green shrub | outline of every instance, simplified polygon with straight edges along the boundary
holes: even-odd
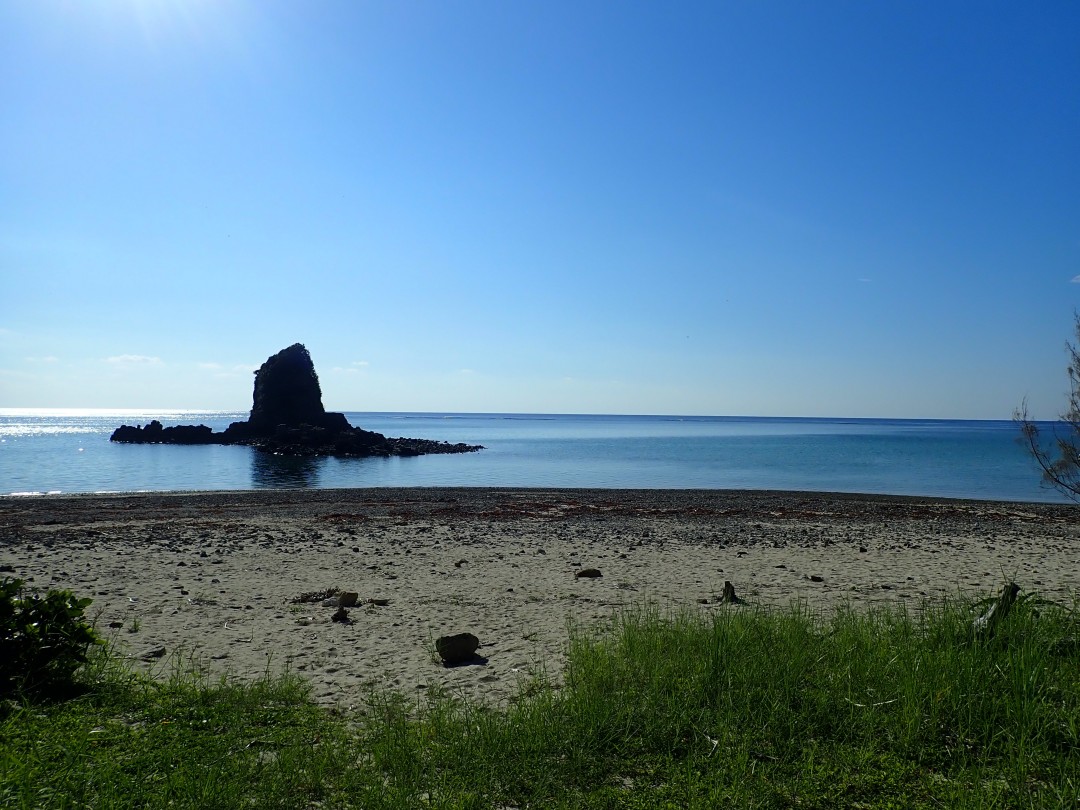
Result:
[[[89,646],[101,642],[95,630],[84,621],[84,610],[92,600],[76,598],[70,591],[50,590],[45,594],[26,588],[23,580],[4,578],[0,583],[0,697],[7,698],[16,695],[44,697],[56,697],[72,686],[75,672],[86,662]]]

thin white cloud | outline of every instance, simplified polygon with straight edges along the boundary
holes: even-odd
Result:
[[[1071,280],[1071,283],[1080,283],[1080,275],[1076,275],[1078,276],[1074,276]]]
[[[130,354],[107,357],[105,362],[118,367],[145,366],[152,366],[161,365],[163,362],[160,357]]]
[[[350,365],[346,367],[340,366],[331,367],[330,372],[338,374],[355,374],[360,373],[361,370],[369,366],[369,362],[365,360],[360,361],[352,361]]]
[[[244,375],[250,374],[258,369],[258,365],[242,364],[235,364],[228,367],[221,363],[212,362],[200,362],[196,364],[199,369],[210,372],[214,372],[214,376],[218,378],[233,378]]]
[[[59,362],[59,358],[55,356],[50,355],[48,356],[37,356],[25,357],[24,360],[29,363],[42,364],[49,364]]]

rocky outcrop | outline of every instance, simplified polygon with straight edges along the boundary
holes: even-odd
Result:
[[[303,424],[320,425],[326,414],[322,401],[320,384],[308,351],[302,344],[296,343],[267,359],[256,373],[253,397],[253,405],[248,422],[254,427],[273,428],[281,424]]]
[[[111,441],[125,443],[196,444],[238,444],[252,446],[263,451],[282,455],[355,457],[390,456],[413,456],[436,453],[462,453],[483,449],[480,445],[454,444],[424,439],[390,438],[378,433],[351,426],[344,414],[326,411],[322,403],[320,385],[309,352],[298,342],[270,357],[256,373],[252,409],[248,420],[232,423],[224,432],[216,433],[205,425],[165,427],[155,420],[144,427],[123,425],[112,434]]]
[[[280,426],[295,428],[303,426],[322,429],[334,433],[353,430],[342,413],[327,413],[322,403],[320,384],[310,355],[304,345],[297,343],[268,358],[256,372],[252,407],[248,421],[233,423],[226,432],[236,438],[265,437],[274,436]]]
[[[117,442],[140,443],[193,444],[210,444],[215,443],[215,435],[211,429],[205,425],[164,427],[159,421],[153,420],[144,427],[121,426],[112,435],[111,440]]]

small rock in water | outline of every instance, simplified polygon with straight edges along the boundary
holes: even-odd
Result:
[[[579,571],[574,575],[578,578],[597,578],[602,577],[602,573],[597,568],[586,568]]]
[[[436,649],[443,662],[444,666],[454,666],[473,659],[479,646],[479,639],[471,633],[460,633],[453,635],[439,637],[436,641]]]

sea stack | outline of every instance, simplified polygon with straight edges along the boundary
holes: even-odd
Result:
[[[164,428],[155,421],[145,426],[121,426],[111,435],[111,441],[123,443],[198,444],[247,444],[261,451],[283,455],[357,457],[384,456],[412,456],[435,453],[462,453],[483,449],[480,445],[454,444],[424,439],[388,438],[382,434],[353,427],[342,413],[327,412],[323,406],[319,381],[310,355],[304,344],[296,343],[268,358],[255,374],[252,410],[248,420],[232,423],[224,432],[216,433],[204,425]]]
[[[303,344],[296,343],[268,358],[256,372],[253,397],[253,404],[249,420],[250,425],[273,427],[279,424],[319,424],[326,414],[322,401],[320,384],[309,353]]]
[[[253,403],[248,421],[232,423],[223,436],[239,441],[274,437],[283,429],[320,429],[336,433],[353,429],[342,413],[326,412],[322,402],[320,384],[310,355],[304,344],[296,343],[269,357],[255,373]]]

